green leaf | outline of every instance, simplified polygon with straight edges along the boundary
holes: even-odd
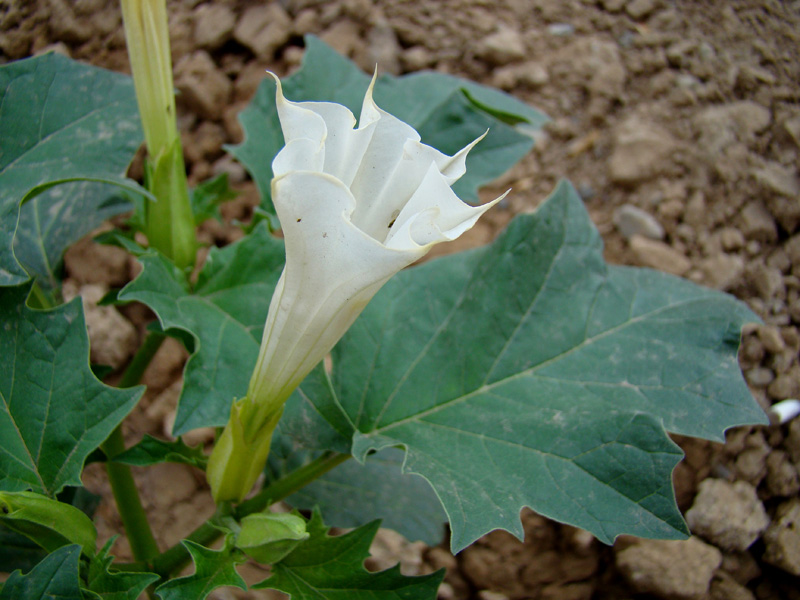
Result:
[[[19,569],[25,572],[29,571],[48,554],[38,545],[25,536],[17,533],[0,524],[0,572],[9,572]]]
[[[214,218],[221,221],[221,215],[219,211],[219,206],[223,203],[233,199],[237,196],[236,192],[230,188],[227,173],[221,173],[221,174],[200,184],[190,191],[190,201],[195,224],[199,225],[207,220]]]
[[[0,489],[12,491],[29,489],[52,497],[66,485],[81,486],[80,474],[86,457],[102,443],[133,407],[143,391],[141,387],[122,390],[106,386],[97,380],[90,370],[88,340],[80,298],[49,311],[30,310],[25,304],[29,285],[0,289],[0,313],[2,320],[0,331],[0,429]]]
[[[192,293],[184,275],[163,257],[155,253],[146,254],[139,259],[144,268],[139,277],[122,290],[118,298],[122,301],[141,301],[155,311],[164,330],[177,329],[190,333],[196,340],[196,351],[187,362],[184,373],[184,384],[175,421],[174,434],[179,435],[197,427],[225,425],[233,399],[244,395],[257,357],[260,340],[272,293],[282,270],[284,260],[283,243],[268,232],[266,225],[261,225],[245,238],[222,249],[212,249]]]
[[[133,87],[130,77],[81,64],[54,53],[44,55],[0,66],[0,139],[4,140],[0,160],[0,239],[4,240],[0,248],[0,286],[18,285],[29,277],[14,256],[12,245],[21,203],[59,183],[82,180],[111,183],[141,194],[147,194],[139,185],[123,176],[142,139]],[[90,210],[90,206],[82,205],[81,210]]]
[[[397,531],[411,541],[420,540],[429,545],[436,545],[443,540],[446,516],[438,499],[428,483],[421,477],[400,472],[405,455],[401,450],[390,448],[369,456],[363,465],[351,460],[344,463],[284,500],[293,507],[309,510],[317,506],[325,515],[330,526],[349,528],[358,527],[376,519],[383,519],[382,526]],[[268,481],[275,480],[314,459],[319,453],[302,448],[285,435],[274,435],[269,458]]]
[[[68,544],[79,544],[88,557],[95,556],[97,532],[91,519],[76,507],[33,492],[19,491],[17,492],[0,492],[0,520],[6,527],[26,536],[50,552]]]
[[[507,123],[524,123],[527,129],[537,129],[548,120],[542,113],[500,91],[449,75],[431,72],[421,72],[400,77],[380,76],[375,87],[375,100],[380,107],[411,125],[420,133],[422,141],[446,153],[453,154],[489,130],[487,137],[473,149],[467,160],[467,173],[452,188],[461,198],[477,200],[477,188],[497,178],[525,155],[533,145],[532,138]],[[370,78],[348,59],[339,55],[318,38],[309,35],[305,38],[306,46],[302,68],[283,82],[284,92],[291,101],[330,101],[342,104],[358,116]],[[270,199],[271,162],[283,145],[283,138],[275,105],[275,82],[266,76],[252,102],[240,115],[246,141],[228,149],[249,171],[258,185],[266,209],[273,212]]]
[[[89,565],[87,580],[88,590],[104,600],[137,600],[147,587],[158,580],[159,576],[155,573],[122,571],[109,571],[115,557],[107,555],[115,539],[107,541],[103,549],[94,557]]]
[[[22,205],[14,245],[15,257],[42,288],[48,291],[59,288],[63,253],[69,246],[96,228],[106,220],[131,209],[132,203],[121,194],[118,186],[84,181],[59,185],[45,191]]]
[[[487,532],[500,527],[522,538],[519,510],[525,505],[551,518],[587,529],[607,544],[623,532],[645,537],[679,538],[688,532],[674,501],[670,473],[682,455],[664,431],[719,440],[728,426],[767,421],[744,383],[736,360],[740,328],[758,318],[733,297],[651,270],[605,266],[600,238],[573,187],[563,183],[535,214],[519,216],[491,246],[428,262],[398,274],[379,292],[333,352],[332,382],[328,387],[304,384],[290,402],[306,404],[301,410],[287,407],[287,415],[302,415],[314,410],[330,423],[322,434],[351,422],[353,456],[362,461],[371,450],[400,445],[408,450],[404,470],[427,478],[442,501],[449,518],[455,552]],[[314,440],[312,424],[296,426],[310,437],[298,441]],[[341,412],[333,420],[326,418],[339,407]]]
[[[79,558],[82,550],[78,544],[63,547],[52,553],[43,560],[30,572],[24,575],[18,570],[11,574],[0,592],[0,600],[84,600],[80,590],[79,571]]]
[[[245,582],[237,572],[235,566],[247,561],[242,552],[233,547],[233,535],[227,535],[223,549],[218,551],[209,549],[188,540],[182,540],[182,543],[191,555],[195,566],[195,574],[171,580],[163,584],[156,589],[156,594],[163,600],[202,600],[207,597],[210,592],[221,586],[232,586],[247,590]]]
[[[380,524],[378,520],[344,535],[335,537],[329,536],[319,514],[316,510],[307,529],[312,536],[280,562],[272,566],[272,575],[264,581],[251,587],[275,589],[287,593],[294,600],[400,600],[412,599],[416,600],[435,599],[445,571],[419,577],[404,577],[399,570],[399,566],[377,573],[367,572],[363,567],[363,562],[369,555],[369,548]]]
[[[187,446],[181,438],[171,442],[158,439],[148,434],[139,443],[113,458],[115,462],[136,466],[148,466],[159,463],[167,462],[188,464],[204,470],[209,458],[204,454],[202,444],[194,447]]]

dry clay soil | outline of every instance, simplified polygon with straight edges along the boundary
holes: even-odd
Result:
[[[573,181],[604,238],[609,262],[650,266],[732,293],[749,304],[765,323],[746,330],[739,360],[753,395],[763,407],[800,394],[800,231],[800,119],[799,2],[651,0],[337,0],[286,0],[281,2],[170,0],[173,53],[187,163],[193,182],[225,170],[243,194],[223,209],[225,218],[246,220],[258,198],[243,169],[223,154],[222,144],[239,142],[243,136],[235,117],[253,94],[267,67],[284,77],[298,67],[303,53],[303,34],[314,33],[370,72],[377,61],[382,72],[401,73],[430,68],[494,85],[543,110],[553,119],[538,136],[535,150],[484,195],[487,199],[511,186],[512,194],[451,250],[488,243],[516,213],[533,210],[564,176]],[[725,445],[678,438],[687,455],[674,474],[679,506],[687,514],[694,536],[686,543],[620,539],[612,549],[585,533],[524,511],[525,543],[503,532],[491,533],[454,558],[442,547],[428,548],[383,532],[374,546],[373,568],[384,568],[401,560],[406,574],[448,569],[439,598],[519,599],[686,598],[749,599],[800,598],[800,420],[732,430]],[[0,0],[0,60],[6,62],[50,49],[114,70],[129,71],[117,3],[104,0]],[[117,310],[93,307],[108,287],[122,286],[137,270],[130,258],[85,239],[67,253],[65,294],[84,297],[91,329],[93,360],[122,368],[140,341],[144,325],[153,316],[137,305]],[[175,543],[214,511],[202,478],[184,465],[161,465],[136,474],[161,547]],[[146,433],[168,436],[186,353],[177,343],[167,343],[146,375],[148,392],[124,429],[130,444]],[[85,484],[103,497],[96,516],[103,540],[122,529],[101,470],[89,468]],[[241,235],[235,227],[212,222],[201,229],[204,242],[222,245]],[[213,593],[216,598],[281,596],[277,594],[223,589]],[[257,566],[244,567],[248,579],[265,577]],[[209,443],[213,433],[200,430],[191,441]],[[120,537],[114,552],[127,558],[127,542]]]

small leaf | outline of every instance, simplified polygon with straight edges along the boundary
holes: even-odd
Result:
[[[66,485],[81,486],[80,474],[86,457],[102,443],[133,407],[144,388],[117,389],[106,386],[96,379],[90,370],[88,340],[80,298],[49,311],[30,310],[25,303],[29,285],[0,289],[0,313],[2,320],[0,331],[0,429],[0,489],[11,491],[29,489],[52,497]]]
[[[289,402],[300,402],[301,410],[287,406],[287,417],[316,413],[317,421],[282,426],[282,432],[301,431],[300,444],[313,444],[316,423],[328,421],[319,431],[325,437],[351,423],[353,456],[363,461],[370,451],[398,445],[407,448],[404,470],[429,480],[448,513],[453,551],[458,551],[492,529],[502,528],[521,538],[520,508],[527,506],[548,517],[587,529],[605,543],[624,533],[647,537],[680,538],[688,531],[674,501],[670,473],[682,455],[665,431],[720,440],[726,427],[767,421],[744,383],[736,358],[741,326],[758,318],[735,298],[650,269],[605,266],[599,236],[574,188],[563,183],[535,214],[518,216],[491,246],[434,260],[398,274],[380,291],[332,352],[333,369],[329,386],[310,379]]]
[[[150,253],[139,258],[144,268],[139,277],[120,292],[118,298],[122,301],[138,300],[150,307],[157,315],[164,330],[175,329],[187,332],[195,338],[197,351],[188,360],[184,373],[184,385],[181,395],[173,433],[179,435],[197,427],[224,425],[227,421],[232,400],[245,394],[250,374],[256,362],[260,340],[272,293],[283,268],[284,256],[282,242],[270,234],[266,226],[262,225],[245,238],[222,249],[212,249],[192,293],[183,273],[158,254]]]
[[[78,180],[111,183],[139,194],[148,195],[137,183],[125,178],[125,172],[142,139],[134,90],[130,77],[79,63],[54,52],[0,66],[0,138],[4,141],[0,156],[0,256],[0,286],[18,285],[29,278],[15,258],[12,246],[19,213],[19,205],[56,184]],[[90,211],[92,206],[84,204],[79,209]],[[86,217],[94,218],[91,211]]]
[[[115,557],[107,555],[114,540],[108,541],[104,547],[92,560],[90,564],[87,579],[88,590],[92,592],[104,600],[137,600],[147,587],[158,580],[159,576],[155,573],[122,571],[109,571]]]
[[[364,569],[363,562],[369,555],[369,547],[381,523],[376,521],[344,535],[335,537],[329,536],[319,514],[316,510],[308,526],[310,538],[272,568],[272,575],[264,581],[251,587],[273,589],[285,592],[294,600],[401,600],[412,599],[416,600],[435,599],[445,571],[419,577],[406,577],[400,573],[399,566],[377,573],[370,573]]]
[[[28,573],[24,575],[20,571],[16,571],[11,574],[0,592],[0,600],[84,600],[80,589],[79,570],[79,559],[82,548],[78,545],[71,545],[62,547],[49,555]]]
[[[467,159],[467,174],[453,186],[454,191],[463,199],[477,200],[477,188],[499,177],[525,155],[533,145],[533,139],[507,123],[525,123],[529,129],[539,129],[548,119],[542,113],[504,93],[454,76],[431,72],[421,72],[400,77],[380,76],[375,87],[375,99],[378,106],[414,127],[421,135],[422,141],[446,153],[453,154],[489,130],[487,137],[474,148]],[[294,101],[328,101],[343,104],[358,116],[363,97],[370,80],[354,63],[341,56],[319,39],[310,35],[305,38],[306,48],[301,69],[282,82],[286,97]],[[266,210],[274,212],[270,199],[271,162],[284,143],[275,105],[275,82],[266,76],[252,102],[239,116],[246,136],[242,144],[228,149],[250,172],[257,184]]]
[[[221,173],[221,174],[200,184],[190,191],[190,200],[195,223],[199,225],[212,218],[221,220],[221,216],[219,210],[219,206],[223,203],[233,199],[237,196],[236,192],[230,188],[227,173]]]
[[[114,461],[135,466],[147,466],[159,463],[167,462],[188,464],[204,470],[209,458],[204,454],[202,444],[191,448],[180,438],[174,441],[166,441],[155,438],[147,434],[139,443],[114,457]]]
[[[188,540],[181,542],[191,555],[195,566],[195,574],[171,580],[163,584],[156,589],[156,594],[163,600],[202,600],[207,597],[210,592],[221,586],[233,586],[244,590],[248,589],[245,583],[234,567],[246,561],[244,555],[233,546],[233,535],[227,535],[223,549],[218,551],[209,549]]]

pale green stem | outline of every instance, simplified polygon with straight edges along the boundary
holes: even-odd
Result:
[[[166,6],[165,0],[121,0],[124,28],[136,93],[148,154],[146,165],[146,186],[157,202],[147,201],[145,230],[150,245],[169,257],[180,268],[188,268],[194,263],[196,248],[195,225],[190,202],[180,137],[178,133]]]

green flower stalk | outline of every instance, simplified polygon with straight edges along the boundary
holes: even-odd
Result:
[[[170,258],[182,269],[194,264],[196,249],[195,225],[190,203],[181,143],[177,127],[175,100],[165,0],[121,0],[122,13],[128,50],[148,155],[146,163],[145,184],[157,201],[146,201],[146,232],[150,245]]]
[[[499,199],[475,208],[461,201],[449,187],[466,172],[466,155],[480,138],[451,157],[421,143],[419,134],[410,126],[376,106],[372,97],[372,84],[366,92],[358,128],[353,114],[344,106],[325,102],[291,102],[285,99],[278,80],[276,103],[286,145],[273,160],[272,196],[285,238],[286,264],[271,301],[257,362],[246,396],[233,403],[230,419],[209,460],[207,474],[215,501],[240,501],[250,490],[267,460],[271,438],[289,396],[346,332],[376,292],[397,272],[424,256],[436,243],[453,240],[472,227],[481,215]]]

